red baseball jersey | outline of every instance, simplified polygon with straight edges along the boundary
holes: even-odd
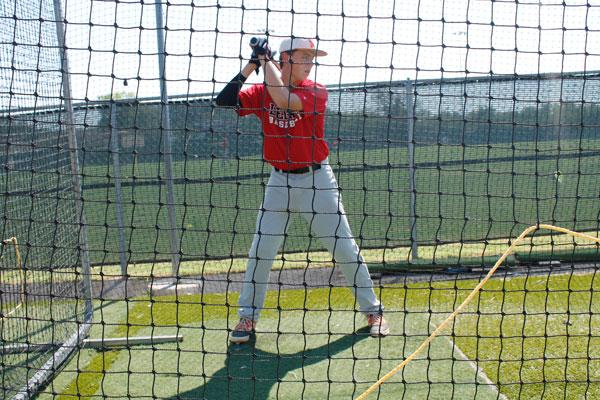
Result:
[[[241,107],[237,111],[240,116],[254,114],[261,119],[264,136],[263,143],[263,158],[276,168],[284,170],[292,170],[308,166],[314,163],[320,163],[328,156],[329,152],[328,146],[324,138],[324,117],[328,96],[326,88],[322,85],[306,79],[290,91],[301,99],[303,107],[302,111],[287,111],[277,107],[263,84],[255,84],[243,90],[239,93]]]

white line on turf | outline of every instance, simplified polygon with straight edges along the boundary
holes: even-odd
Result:
[[[497,398],[503,400],[507,400],[507,397],[501,393],[496,385],[475,362],[468,358],[460,349],[449,337],[444,335],[444,337],[453,348],[454,353],[455,353],[462,359],[467,362],[481,380],[490,388],[497,393]],[[434,329],[438,328],[434,324],[430,322],[430,326]]]

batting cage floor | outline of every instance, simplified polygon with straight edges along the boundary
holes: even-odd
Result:
[[[176,345],[163,345],[155,349],[139,348],[121,352],[113,358],[113,352],[98,353],[90,358],[91,364],[109,366],[109,371],[100,378],[101,369],[81,365],[86,371],[79,374],[82,381],[79,390],[92,398],[131,398],[148,399],[154,396],[167,399],[280,399],[354,398],[365,390],[381,376],[396,366],[408,352],[418,346],[419,338],[389,337],[383,340],[373,339],[364,334],[357,336],[339,334],[319,336],[306,336],[290,333],[280,334],[260,332],[256,342],[244,345],[228,346],[224,332],[181,329],[185,339],[178,352]],[[433,343],[425,357],[414,361],[402,372],[382,386],[379,398],[390,399],[456,398],[461,399],[498,399],[498,393],[482,373],[477,373],[472,362],[463,359],[447,339],[443,338]],[[261,321],[261,329],[277,330],[277,320],[265,319]],[[213,330],[225,327],[225,321],[214,321]],[[348,325],[335,322],[339,332],[347,331]],[[300,327],[302,315],[293,321]],[[146,328],[137,333],[148,334],[152,331]],[[396,325],[398,321],[393,321],[395,329],[402,326]],[[203,346],[206,354],[200,353]],[[457,357],[462,361],[451,360]],[[102,363],[95,362],[98,357]]]
[[[385,315],[392,327],[392,335],[381,339],[367,336],[365,317],[355,311],[354,299],[347,288],[269,291],[263,313],[258,324],[256,337],[248,344],[229,345],[227,331],[236,325],[237,292],[179,296],[141,297],[126,300],[96,301],[92,338],[183,335],[184,342],[151,346],[132,346],[112,351],[80,350],[38,399],[100,398],[161,399],[353,399],[409,356],[470,292],[479,280],[460,280],[388,285],[379,293],[386,307]],[[591,273],[565,273],[534,276],[519,276],[489,281],[476,299],[416,358],[368,398],[384,399],[453,399],[578,398],[600,396],[600,343],[595,333],[600,327],[600,281]]]
[[[155,327],[137,325],[135,313],[145,313],[153,307],[147,301],[129,304],[130,321],[129,336],[180,334],[184,336],[183,343],[151,346],[139,346],[117,351],[82,350],[46,391],[61,393],[64,397],[80,394],[89,398],[182,399],[322,399],[344,399],[355,398],[414,351],[433,328],[426,315],[391,312],[385,314],[392,326],[392,335],[382,339],[372,338],[367,334],[364,317],[351,311],[283,311],[280,318],[268,314],[260,319],[256,336],[246,345],[229,345],[226,328],[235,326],[235,315],[230,320],[206,318],[202,324],[202,307],[197,306],[197,313],[189,313],[180,304],[179,327],[166,327],[164,317],[153,313]],[[381,387],[379,395],[373,394],[373,398],[388,399],[439,399],[446,398],[469,399],[498,399],[498,390],[473,362],[469,361],[447,336],[434,341],[429,349]],[[103,314],[105,337],[126,336],[128,330],[122,325],[112,325],[110,320],[124,316],[127,304],[117,302],[96,312]],[[102,337],[102,326],[95,326],[93,336]],[[51,398],[43,393],[38,399]]]

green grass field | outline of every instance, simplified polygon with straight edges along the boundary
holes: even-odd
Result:
[[[421,245],[438,245],[449,242],[464,243],[483,242],[492,238],[514,237],[527,226],[540,222],[562,225],[574,229],[595,230],[599,213],[597,168],[600,156],[563,157],[600,148],[600,140],[562,141],[559,150],[555,142],[515,142],[513,148],[499,144],[491,146],[418,146],[414,161],[428,167],[418,168],[416,175],[417,203],[417,234]],[[191,179],[214,178],[215,183],[191,183],[175,185],[177,223],[181,230],[183,259],[203,259],[245,255],[250,244],[266,178],[256,178],[237,181],[218,181],[222,177],[269,172],[259,158],[238,160],[192,160],[174,163],[174,177]],[[330,161],[335,168],[358,167],[353,173],[342,169],[337,175],[353,231],[362,247],[385,248],[410,245],[410,198],[408,189],[407,152],[403,147],[386,149],[344,152],[332,151]],[[130,263],[152,260],[170,260],[165,186],[123,187],[127,257]],[[84,189],[85,208],[89,230],[89,245],[92,263],[118,263],[118,245],[113,188]],[[164,175],[163,166],[156,163],[122,165],[123,181],[156,181]],[[307,251],[307,226],[298,218],[292,225],[286,251]],[[110,183],[111,168],[95,166],[84,168],[84,185]],[[362,165],[381,166],[389,162],[401,168],[362,171]],[[506,161],[506,157],[524,157],[537,155],[551,159]],[[310,251],[320,247],[316,242]],[[443,166],[447,162],[459,162]]]
[[[354,398],[412,353],[429,334],[473,289],[478,281],[466,280],[386,286],[380,293],[387,310],[386,315],[393,325],[393,335],[381,340],[365,336],[363,318],[354,312],[352,296],[343,288],[270,292],[255,343],[228,347],[227,332],[236,322],[235,310],[236,294],[145,298],[96,304],[95,323],[91,336],[96,338],[146,335],[183,334],[183,343],[109,351],[81,350],[37,399],[159,398],[164,399],[243,399]],[[488,399],[497,398],[517,399],[596,398],[600,395],[600,297],[600,280],[595,273],[514,277],[492,280],[443,335],[435,339],[427,350],[381,388],[378,399],[466,398]]]

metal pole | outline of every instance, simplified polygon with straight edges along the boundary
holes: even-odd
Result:
[[[410,202],[411,245],[411,259],[416,260],[418,256],[417,225],[416,198],[415,162],[414,160],[415,152],[414,127],[414,84],[408,79],[405,84],[406,96],[406,110],[408,142],[408,164],[409,180]]]
[[[119,103],[113,99],[110,104],[111,120],[111,135],[110,139],[111,145],[111,150],[113,162],[113,171],[115,190],[115,209],[117,222],[119,246],[119,255],[121,270],[121,274],[124,279],[127,275],[127,260],[125,254],[126,249],[125,244],[124,222],[123,211],[121,185],[120,160],[119,132],[117,118],[117,112]]]
[[[164,162],[166,179],[167,193],[167,204],[170,234],[171,256],[173,278],[178,279],[179,259],[179,239],[177,231],[177,227],[175,209],[175,202],[172,171],[171,129],[170,124],[170,117],[167,90],[165,66],[166,62],[165,49],[165,42],[163,22],[162,5],[161,0],[155,3],[156,25],[159,69],[161,100],[162,109],[161,112],[161,129],[163,141]]]
[[[91,339],[86,339],[83,344],[85,348],[105,349],[113,347],[124,347],[128,348],[132,346],[145,345],[150,346],[160,344],[178,342],[182,342],[184,338],[180,333],[175,335],[150,336],[132,337],[109,338]]]
[[[23,400],[31,398],[71,355],[77,349],[89,332],[93,316],[90,265],[87,244],[87,228],[83,206],[82,190],[78,157],[78,148],[73,115],[72,98],[69,73],[69,69],[65,47],[65,38],[64,19],[60,0],[53,0],[57,39],[61,58],[61,67],[63,98],[65,110],[65,122],[60,121],[59,128],[67,130],[73,188],[76,198],[76,211],[78,215],[79,230],[78,237],[82,270],[84,305],[84,321],[78,321],[78,330],[65,340],[44,364],[31,376],[23,387],[19,389],[13,399]]]
[[[87,242],[87,226],[84,212],[83,203],[82,184],[81,184],[79,160],[79,149],[74,124],[71,87],[67,54],[65,48],[65,30],[63,24],[65,23],[61,5],[61,0],[54,0],[54,10],[59,48],[61,54],[62,66],[61,70],[62,76],[62,84],[64,105],[66,111],[65,115],[66,121],[64,124],[68,134],[68,140],[70,153],[71,171],[74,189],[76,197],[76,205],[80,223],[79,239],[81,251],[84,289],[86,298],[85,307],[86,321],[91,322],[93,311],[91,300],[92,296],[91,289],[91,273]]]

